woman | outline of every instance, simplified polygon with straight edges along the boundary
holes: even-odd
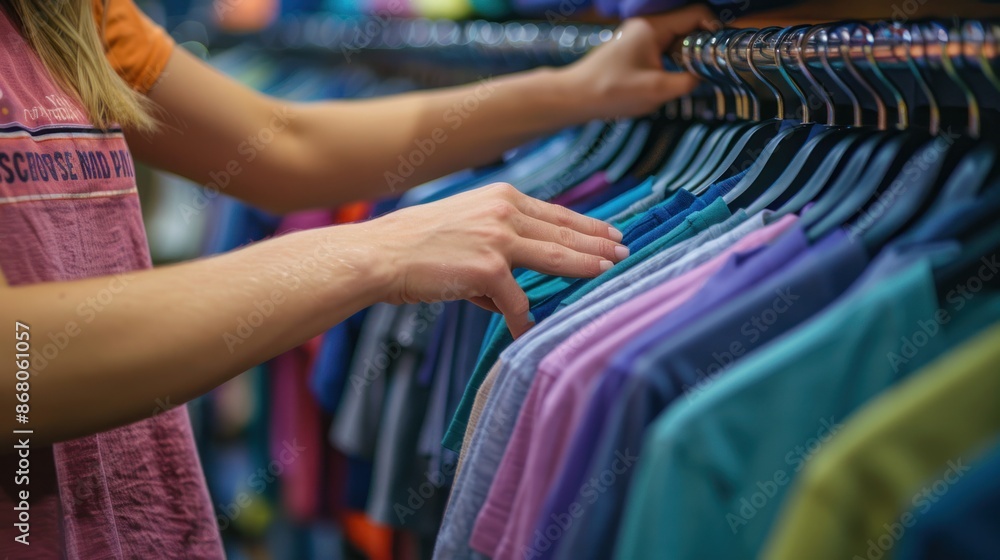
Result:
[[[691,76],[661,72],[659,54],[679,36],[705,23],[711,14],[702,7],[625,23],[616,39],[566,69],[540,69],[491,81],[485,94],[475,85],[364,101],[291,104],[250,91],[178,48],[128,0],[0,0],[0,281],[0,331],[16,333],[0,343],[1,364],[16,364],[16,379],[4,378],[4,406],[13,418],[4,436],[3,521],[2,552],[13,558],[221,558],[220,540],[184,407],[163,411],[204,393],[242,371],[299,344],[369,305],[464,298],[503,314],[514,336],[531,327],[527,299],[510,272],[515,266],[576,278],[595,276],[622,258],[619,233],[604,223],[523,195],[500,183],[362,223],[292,233],[213,258],[152,270],[136,192],[131,156],[204,184],[225,175],[224,192],[274,212],[333,205],[388,193],[386,177],[417,139],[433,138],[454,105],[475,94],[481,103],[398,188],[409,187],[464,167],[486,163],[533,136],[592,119],[643,114],[695,87]],[[254,311],[267,318],[236,344],[224,336]],[[268,141],[247,147],[266,128]],[[31,367],[18,352],[30,345]]]

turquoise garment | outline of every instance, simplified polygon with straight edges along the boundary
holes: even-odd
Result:
[[[590,211],[588,215],[601,220],[608,221],[613,221],[620,214],[625,211],[636,202],[652,194],[652,187],[655,177],[650,177],[635,187]]]
[[[620,227],[623,237],[622,243],[632,249],[639,249],[634,244],[658,227],[664,225],[681,213],[693,211],[702,208],[693,206],[699,199],[686,191],[681,191],[667,198],[644,215],[641,223],[636,223],[627,227]],[[569,287],[576,279],[559,277],[555,277],[534,271],[526,270],[516,276],[519,284],[526,292],[545,286],[545,294],[539,301]],[[711,201],[711,196],[705,198],[706,202]],[[644,245],[650,241],[646,239],[642,241]]]
[[[659,245],[659,250],[688,238],[713,225],[725,221],[731,214],[721,199],[723,191],[713,187],[704,196],[697,198],[685,191],[678,192],[667,201],[673,203],[660,207],[661,212],[689,199],[695,199],[690,205],[656,228],[664,230],[651,237],[638,236],[646,243]],[[485,377],[503,350],[514,341],[501,318],[497,317],[492,321],[480,353],[479,360],[442,443],[445,447],[456,451],[460,449],[476,394]],[[536,321],[544,320],[561,300],[553,298],[577,280],[558,277],[543,277],[549,281],[532,285],[526,290]],[[594,279],[580,284],[580,290],[592,285],[595,287],[621,274],[616,270],[620,264]],[[517,279],[524,286],[531,282],[537,282],[526,273]],[[637,254],[643,250],[643,246],[633,245],[631,249]],[[631,262],[622,271],[639,261],[630,256]],[[546,314],[540,313],[540,308],[545,305]]]
[[[618,277],[643,261],[671,246],[728,219],[732,215],[723,199],[719,196],[705,208],[686,217],[683,222],[664,233],[655,230],[636,243],[640,248],[606,272],[593,279],[577,279],[568,287],[548,298],[531,310],[539,320],[546,318],[556,311],[577,300],[601,285]]]
[[[631,255],[614,267],[607,273],[612,275],[605,279],[605,283],[609,279],[621,274],[654,254],[659,252],[674,242],[666,237],[654,240],[644,248]],[[721,196],[729,192],[742,178],[747,173],[744,171],[731,178],[724,181],[712,187],[706,196],[714,196],[712,189],[717,189],[721,192],[720,198],[712,202],[706,210],[714,206],[712,211],[724,212],[728,218],[730,214],[728,207],[723,208],[717,205],[725,206]],[[559,302],[556,310],[560,310],[574,303],[591,292],[600,284],[589,282],[570,293]],[[700,231],[708,228],[703,224],[697,224],[695,227]]]
[[[908,248],[907,258],[884,253],[868,272],[872,272],[822,314],[782,338],[737,362],[729,372],[665,411],[650,428],[642,449],[616,548],[617,559],[661,558],[665,549],[678,559],[757,557],[796,475],[855,410],[902,378],[918,370],[994,321],[1000,312],[1000,294],[979,292],[972,306],[938,301],[933,275],[934,262],[952,262],[958,252],[954,244]]]

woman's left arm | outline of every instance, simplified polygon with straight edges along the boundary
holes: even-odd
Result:
[[[506,150],[541,134],[597,118],[641,115],[689,91],[696,85],[693,76],[663,72],[660,55],[677,37],[707,24],[712,14],[700,4],[660,16],[629,20],[622,26],[613,41],[598,48],[573,65],[559,69],[545,68],[481,81],[464,86],[404,94],[368,100],[292,103],[260,94],[227,77],[178,47],[149,96],[159,107],[160,127],[153,133],[126,132],[131,148],[139,159],[278,213],[395,193],[460,169],[495,161]]]

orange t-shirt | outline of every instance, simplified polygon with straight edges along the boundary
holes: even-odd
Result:
[[[174,47],[173,39],[160,27],[154,23],[136,7],[132,0],[92,0],[95,18],[103,40],[107,57],[112,66],[123,79],[139,92],[145,94],[150,90],[162,74]]]

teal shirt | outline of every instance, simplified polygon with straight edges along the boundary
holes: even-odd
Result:
[[[743,359],[701,391],[690,394],[663,413],[650,428],[640,454],[616,548],[617,559],[660,559],[666,550],[675,559],[728,558],[756,558],[798,473],[808,462],[810,452],[822,452],[822,445],[855,410],[902,378],[919,369],[1000,318],[1000,294],[979,292],[970,306],[937,301],[932,261],[954,258],[954,246],[924,248],[902,268],[897,261],[880,270],[894,273],[865,276],[860,284],[804,326]],[[936,334],[924,336],[921,325],[936,324]],[[950,318],[936,323],[940,309]],[[904,338],[916,346],[905,347]]]
[[[617,225],[628,216],[621,216],[623,212],[627,211],[632,205],[652,194],[652,187],[655,177],[651,177],[624,193],[588,212],[588,215],[601,220],[613,222]]]

